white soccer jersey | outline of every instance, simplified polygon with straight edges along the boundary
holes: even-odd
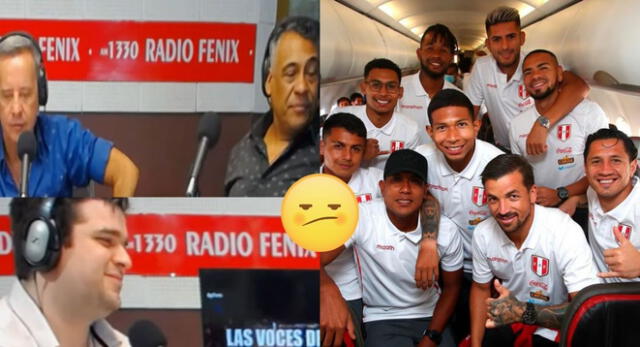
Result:
[[[379,143],[379,147],[381,151],[388,151],[392,152],[401,149],[414,149],[418,146],[419,140],[419,132],[418,125],[406,115],[395,111],[389,122],[379,129],[371,122],[366,114],[366,105],[361,106],[349,106],[336,109],[336,112],[344,112],[353,114],[363,121],[367,130],[367,139],[377,139]],[[390,154],[386,154],[377,157],[367,163],[363,162],[362,167],[376,167],[382,171]]]
[[[456,224],[461,234],[464,246],[464,272],[472,273],[472,263],[471,240],[476,225],[489,216],[489,210],[486,204],[486,196],[480,175],[488,162],[503,152],[496,147],[484,141],[476,140],[474,153],[467,167],[460,173],[454,171],[447,162],[443,154],[432,145],[419,146],[416,151],[427,158],[428,164],[428,183],[431,194],[435,196],[440,203],[442,213]]]
[[[403,232],[397,229],[388,218],[386,208],[382,199],[369,204],[360,204],[358,225],[353,235],[345,246],[354,245],[360,268],[360,276],[363,288],[364,322],[389,319],[406,319],[431,317],[440,295],[440,288],[431,288],[425,291],[415,286],[415,269],[422,232],[419,222],[416,230],[409,232]],[[460,237],[456,231],[455,225],[444,216],[440,221],[437,246],[443,271],[456,271],[462,267],[463,250]]]
[[[605,249],[618,248],[619,246],[613,232],[614,228],[619,230],[623,236],[630,240],[636,249],[640,249],[640,186],[638,178],[633,177],[633,183],[634,185],[632,191],[626,199],[613,209],[605,213],[601,206],[596,193],[591,187],[588,188],[587,193],[589,208],[589,238],[594,258],[599,271],[604,272],[610,271],[604,260],[603,252]],[[615,278],[606,278],[605,282],[629,282],[640,281],[640,278],[631,279]]]
[[[493,217],[489,218],[478,225],[473,236],[473,281],[480,283],[489,283],[494,276],[501,280],[503,285],[520,301],[544,305],[557,305],[567,301],[568,293],[576,292],[591,284],[600,283],[589,247],[580,226],[571,220],[570,216],[557,209],[535,205],[534,219],[526,239],[518,250],[502,230]],[[553,340],[557,332],[540,328],[536,333]]]
[[[420,140],[418,144],[423,144],[431,142],[431,140],[426,131],[426,126],[429,125],[427,110],[431,99],[429,95],[424,89],[419,80],[419,71],[417,73],[403,77],[401,84],[404,89],[403,97],[398,100],[397,110],[408,116],[418,124]],[[454,89],[461,91],[457,86],[445,80],[443,85],[443,89]]]
[[[516,71],[509,81],[507,81],[507,76],[500,71],[495,60],[491,55],[479,58],[472,69],[471,76],[467,89],[465,89],[465,93],[474,105],[479,106],[484,102],[487,108],[491,122],[495,139],[498,144],[507,147],[509,146],[509,127],[511,120],[521,113],[534,105],[534,101],[528,94],[525,89],[522,75],[522,65],[526,52],[520,51],[520,61]]]
[[[325,267],[325,271],[334,281],[339,288],[342,295],[345,300],[354,300],[362,298],[362,292],[358,277],[357,270],[352,247],[348,247],[333,261]],[[378,182],[383,179],[383,172],[376,168],[359,168],[352,176],[348,184],[360,204],[369,204],[376,200],[381,198]]]
[[[548,149],[544,154],[534,156],[526,154],[526,143],[527,137],[534,123],[540,115],[535,107],[530,108],[512,120],[510,131],[510,137],[511,151],[515,154],[523,155],[532,166],[534,170],[535,184],[554,189],[561,186],[568,186],[585,176],[583,154],[586,137],[599,129],[608,127],[608,120],[605,114],[598,104],[592,101],[585,99],[560,121],[550,128],[547,138]]]

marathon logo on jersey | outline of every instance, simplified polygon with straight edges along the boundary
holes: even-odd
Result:
[[[570,138],[571,132],[571,125],[569,124],[563,124],[558,126],[557,131],[557,135],[558,139],[564,142]]]
[[[400,107],[404,109],[423,109],[423,106],[419,105],[415,105],[401,104]]]
[[[558,160],[558,165],[565,165],[570,164],[575,162],[574,158],[569,156],[564,156],[564,157]]]
[[[487,200],[487,196],[485,192],[484,188],[475,186],[473,188],[472,197],[472,201],[475,205],[480,207],[486,204]]]
[[[537,276],[542,277],[547,276],[549,272],[549,259],[540,256],[534,255],[532,255],[531,264],[532,270]]]
[[[363,194],[356,196],[358,203],[364,203],[372,201],[372,194],[368,193],[367,194]]]
[[[629,225],[624,224],[620,224],[616,226],[613,227],[616,228],[626,239],[630,239],[630,235],[632,231],[632,227]]]
[[[382,250],[394,251],[395,249],[396,248],[392,245],[382,245],[378,244],[377,243],[376,248]]]
[[[530,297],[547,302],[550,300],[550,297],[546,295],[544,295],[545,293],[541,290],[537,290],[539,291],[534,291],[530,292]]]
[[[391,152],[394,152],[398,150],[404,149],[404,141],[392,140],[391,143]]]
[[[529,96],[528,92],[527,92],[525,87],[522,83],[518,88],[518,96],[522,99],[524,100],[528,98]]]

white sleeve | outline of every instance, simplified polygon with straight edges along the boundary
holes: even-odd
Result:
[[[597,270],[594,262],[592,253],[582,230],[579,225],[572,221],[567,214],[563,218],[562,222],[557,224],[566,225],[562,228],[554,228],[557,232],[557,241],[555,250],[559,268],[562,273],[564,282],[569,293],[577,292],[586,287],[593,284],[601,283],[601,281],[597,276]]]
[[[592,101],[592,105],[590,115],[584,115],[590,118],[585,122],[586,126],[585,133],[588,135],[593,133],[602,128],[608,128],[609,121],[606,115],[600,106],[596,103]]]
[[[509,127],[509,135],[510,147],[513,154],[522,155],[523,153],[523,149],[522,151],[520,147],[519,149],[518,140],[518,136],[516,132],[515,125],[515,121],[517,118],[513,120],[512,121]]]
[[[358,204],[359,211],[358,222],[354,231],[350,238],[345,242],[344,247],[348,248],[361,243],[363,234],[368,227],[369,227],[369,223],[367,211],[362,204]]]
[[[420,145],[421,145],[422,140],[421,142],[420,137],[419,128],[416,124],[416,130],[413,136],[408,142],[406,148],[414,150]]]
[[[486,249],[486,244],[481,231],[485,228],[482,228],[482,224],[487,223],[486,219],[485,221],[478,225],[474,231],[472,239],[473,281],[480,283],[489,283],[493,277],[493,274],[487,262]]]
[[[444,216],[442,216],[439,224],[438,245],[438,250],[440,254],[440,261],[442,269],[449,272],[456,271],[463,267],[464,252],[463,251],[462,239],[455,224],[451,220]]]
[[[471,75],[469,78],[469,82],[464,92],[470,100],[474,106],[481,106],[484,100],[483,83],[481,73],[477,63],[476,63],[472,69]]]

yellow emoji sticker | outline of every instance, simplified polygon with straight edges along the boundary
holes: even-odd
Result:
[[[284,229],[292,240],[304,248],[312,251],[323,252],[332,250],[344,244],[352,236],[358,221],[358,203],[352,191],[347,184],[335,176],[326,174],[313,174],[301,178],[290,187],[284,197],[281,210],[281,218]]]

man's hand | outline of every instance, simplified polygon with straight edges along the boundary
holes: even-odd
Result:
[[[425,336],[426,337],[423,337],[417,346],[418,347],[433,347],[438,346],[432,340]]]
[[[356,339],[354,327],[349,310],[345,301],[336,286],[323,285],[320,291],[320,325],[322,346],[342,346],[344,331],[348,331],[349,335],[352,339]]]
[[[433,286],[437,282],[439,275],[439,256],[437,250],[437,244],[436,240],[424,239],[420,242],[420,246],[416,265],[415,278],[417,287],[425,290]]]
[[[372,139],[372,138],[366,140],[366,147],[364,155],[364,160],[366,161],[371,160],[380,155],[390,154],[390,151],[380,151],[380,149],[379,144],[377,139]]]
[[[526,151],[528,155],[538,155],[542,154],[546,151],[548,147],[546,141],[548,134],[548,130],[537,122],[535,122],[532,127],[526,141]]]
[[[537,198],[536,203],[540,204],[540,205],[548,207],[552,207],[557,205],[562,201],[557,195],[557,191],[548,187],[538,186],[537,189]]]
[[[635,278],[640,276],[640,253],[629,240],[624,237],[615,226],[613,230],[616,239],[621,247],[604,250],[604,261],[608,266],[610,271],[608,272],[599,273],[598,276],[604,278],[618,277],[625,278]]]
[[[573,196],[565,200],[561,205],[560,203],[559,209],[571,216],[573,216],[580,201],[580,196]]]
[[[499,294],[498,299],[492,299],[490,298],[486,300],[487,306],[487,320],[485,326],[487,329],[522,321],[522,316],[526,308],[526,304],[517,300],[510,292],[507,288],[503,287],[497,279],[493,281],[495,288]]]

